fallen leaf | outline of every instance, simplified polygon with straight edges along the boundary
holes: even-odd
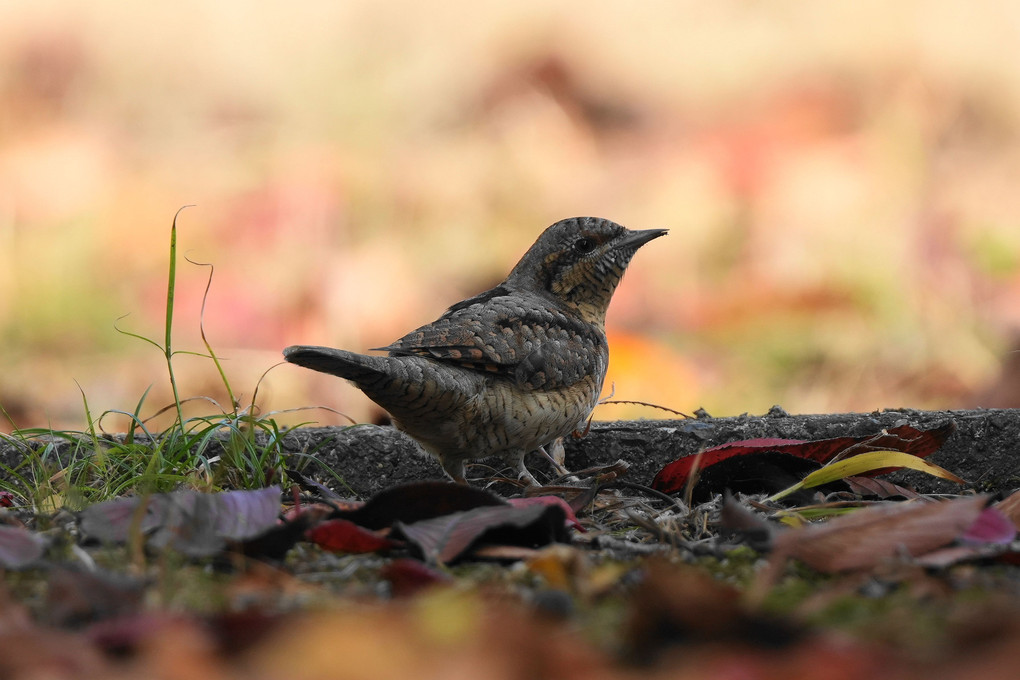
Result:
[[[525,507],[537,505],[555,505],[560,507],[565,513],[567,526],[574,528],[581,532],[587,532],[579,522],[571,506],[564,499],[557,496],[546,495],[544,496],[538,496],[522,498],[512,498],[508,500],[509,504],[514,507]]]
[[[565,526],[565,515],[561,506],[544,504],[517,508],[507,505],[477,508],[407,524],[398,521],[394,526],[394,533],[404,537],[417,548],[428,562],[444,564],[463,556],[470,547],[484,538],[489,543],[535,547],[555,542],[565,542],[569,539]]]
[[[667,464],[657,473],[651,487],[664,493],[673,493],[681,491],[685,488],[691,475],[696,472],[700,473],[728,459],[772,452],[781,452],[784,446],[804,445],[803,440],[773,439],[756,439],[733,442],[709,448],[696,455],[685,456]]]
[[[130,531],[134,523],[138,522],[138,530],[144,534],[159,526],[165,513],[164,501],[161,494],[147,497],[134,496],[107,501],[89,506],[80,513],[80,528],[89,537],[105,542],[123,542],[128,540]],[[135,515],[142,512],[141,516]]]
[[[226,544],[226,539],[217,533],[217,505],[212,495],[186,490],[170,493],[162,495],[164,512],[160,522],[148,540],[148,545],[157,549],[170,548],[192,557],[202,557],[214,554],[222,549]]]
[[[473,547],[471,551],[472,558],[479,560],[488,560],[492,561],[510,563],[529,560],[534,558],[539,552],[539,549],[513,545],[490,545],[486,544]]]
[[[25,618],[15,616],[16,608],[4,601],[3,624],[0,628],[0,649],[2,653],[3,674],[5,678],[80,678],[84,679],[116,677],[116,673],[99,649],[83,636],[72,632],[35,624]]]
[[[337,519],[324,521],[313,527],[306,532],[306,538],[324,549],[336,552],[343,552],[356,554],[387,551],[401,544],[368,529],[359,526],[347,520]]]
[[[1016,527],[1020,530],[1020,491],[1016,491],[995,505],[1003,514],[1011,519]]]
[[[1011,519],[1004,514],[996,506],[986,507],[961,537],[962,541],[974,544],[1010,544],[1016,536],[1017,530]]]
[[[125,657],[136,652],[154,638],[158,637],[169,624],[180,620],[180,616],[157,612],[147,612],[143,613],[128,613],[107,619],[101,619],[87,628],[84,637],[99,649],[111,656]]]
[[[332,517],[351,521],[360,526],[370,529],[390,528],[396,521],[411,523],[480,507],[493,506],[505,506],[506,502],[499,497],[484,490],[456,483],[432,481],[404,484],[385,489],[374,495],[362,506],[355,509],[336,512]]]
[[[988,499],[985,495],[960,497],[940,502],[911,501],[867,506],[848,515],[841,516],[820,524],[812,524],[800,529],[784,532],[774,538],[774,559],[782,559],[788,556],[799,559],[818,571],[829,573],[871,568],[894,557],[915,557],[949,544],[963,535],[981,513]]]
[[[286,614],[258,607],[247,607],[240,610],[231,610],[214,613],[205,621],[207,630],[215,636],[218,650],[227,655],[235,655],[257,646],[264,638],[286,622],[293,619]]]
[[[1010,553],[1000,545],[988,544],[966,544],[962,545],[952,545],[934,550],[916,558],[915,563],[923,567],[934,569],[943,569],[958,564],[976,560],[995,559]]]
[[[232,540],[241,541],[252,538],[262,533],[268,528],[276,524],[280,511],[280,487],[272,486],[255,490],[238,490],[222,492],[213,495],[215,505],[216,532],[219,536]]]
[[[383,566],[380,570],[380,577],[390,583],[391,591],[394,596],[401,597],[411,596],[431,587],[451,583],[451,578],[445,574],[424,564],[417,560],[406,558],[398,558]]]
[[[803,488],[811,488],[841,480],[846,477],[901,468],[909,468],[917,470],[961,484],[967,483],[947,470],[914,455],[895,451],[871,451],[830,463],[809,474],[802,480],[768,498],[769,501],[777,501]]]
[[[542,577],[550,588],[576,593],[578,580],[588,571],[589,567],[585,555],[576,548],[561,544],[554,544],[544,548],[527,559],[527,566],[530,571]]]
[[[923,458],[936,451],[956,428],[955,423],[949,421],[939,426],[923,431],[907,425],[899,426],[869,436],[843,437],[811,441],[767,438],[738,441],[710,447],[697,456],[686,456],[665,465],[654,478],[652,487],[665,493],[675,493],[684,489],[696,467],[702,476],[698,486],[711,485],[710,491],[698,490],[701,497],[706,499],[713,493],[720,493],[726,488],[748,492],[761,492],[763,487],[738,489],[728,482],[734,477],[733,470],[726,475],[719,474],[716,481],[708,479],[707,471],[724,462],[740,458],[751,458],[772,454],[763,464],[765,468],[777,468],[780,475],[793,465],[793,473],[799,476],[807,471],[803,463],[795,464],[789,457],[822,465],[841,455],[852,455],[879,450],[894,450]],[[761,476],[767,474],[747,461],[748,478],[753,485],[753,475]]]
[[[209,494],[186,490],[148,496],[118,499],[87,507],[80,515],[82,531],[100,541],[125,542],[134,526],[142,533],[151,533],[149,544],[155,548],[171,547],[185,554],[198,557],[213,554],[223,548],[228,540],[242,541],[256,537],[276,525],[280,507],[280,487],[274,486],[262,489],[231,491]]]
[[[258,559],[282,560],[286,554],[298,541],[303,539],[307,530],[321,520],[327,514],[312,510],[298,513],[271,527],[261,534],[255,537],[242,542],[238,546],[239,551],[245,556]]]
[[[63,567],[56,567],[50,572],[45,602],[44,619],[48,624],[62,626],[80,626],[84,624],[133,614],[141,609],[145,591],[145,583],[128,575],[102,570],[88,571]]]
[[[769,548],[776,530],[775,526],[736,501],[728,491],[724,496],[723,503],[719,518],[719,525],[723,528],[736,532],[742,536],[749,546],[757,550],[764,550]]]
[[[782,647],[795,643],[802,635],[794,624],[753,610],[745,605],[737,588],[714,578],[702,570],[688,565],[675,565],[659,560],[649,560],[644,569],[644,577],[632,594],[627,622],[623,633],[625,654],[632,662],[651,664],[668,646],[687,645],[689,650],[708,643],[735,643],[744,648],[755,646],[770,648]]]
[[[30,565],[42,556],[46,546],[46,542],[44,538],[34,532],[23,528],[0,525],[0,565],[12,569],[19,569]]]
[[[908,499],[918,498],[919,494],[915,491],[882,479],[860,476],[846,477],[843,481],[848,484],[852,492],[860,496],[877,496],[883,499],[899,496]]]

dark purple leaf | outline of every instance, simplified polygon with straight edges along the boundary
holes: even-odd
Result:
[[[535,547],[557,541],[567,542],[568,536],[565,527],[565,513],[559,505],[536,505],[520,508],[503,505],[478,508],[408,524],[399,522],[394,526],[395,534],[401,535],[418,548],[427,561],[435,563],[448,563],[464,555],[472,545],[482,541],[530,547]]]
[[[216,531],[219,536],[232,540],[242,541],[259,535],[276,524],[280,511],[280,500],[281,490],[279,486],[273,486],[262,489],[229,491],[213,495],[217,506],[216,511]]]
[[[149,545],[158,549],[169,547],[191,557],[203,557],[218,553],[227,541],[217,533],[217,505],[214,495],[190,491],[178,491],[163,495],[167,508],[161,524],[149,538]]]
[[[81,528],[87,535],[103,541],[126,542],[135,522],[142,533],[152,533],[148,543],[155,548],[171,547],[185,554],[196,557],[211,555],[221,550],[228,540],[244,541],[264,533],[276,524],[279,511],[280,487],[274,486],[263,489],[247,491],[231,491],[209,494],[186,490],[143,497],[132,497],[105,502],[88,507],[81,514]]]
[[[396,522],[411,523],[480,507],[507,505],[504,500],[489,492],[460,484],[434,481],[404,484],[386,489],[374,495],[362,506],[353,510],[336,512],[333,517],[351,521],[360,526],[372,529],[388,528]]]
[[[129,534],[136,519],[136,512],[144,513],[137,519],[139,532],[146,533],[162,524],[165,513],[165,499],[160,495],[146,497],[136,496],[117,499],[92,505],[80,512],[81,530],[90,537],[104,542],[123,542],[128,540]]]
[[[512,498],[508,500],[509,504],[514,507],[525,507],[539,505],[555,505],[562,508],[566,516],[566,525],[575,529],[581,532],[587,532],[579,522],[571,506],[564,499],[557,496],[546,495],[523,498]]]

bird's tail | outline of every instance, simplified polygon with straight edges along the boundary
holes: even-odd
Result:
[[[288,362],[317,371],[334,375],[358,383],[378,378],[386,373],[386,358],[359,354],[339,349],[317,346],[290,346],[283,350],[283,355]]]

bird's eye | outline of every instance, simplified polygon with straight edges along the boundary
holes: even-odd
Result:
[[[573,247],[576,252],[583,254],[589,254],[595,249],[597,244],[593,239],[586,237],[580,237],[574,242]]]

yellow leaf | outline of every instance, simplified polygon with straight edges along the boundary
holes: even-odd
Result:
[[[897,451],[874,451],[857,455],[831,463],[809,474],[800,482],[771,496],[768,500],[775,501],[803,488],[809,488],[825,484],[852,476],[887,468],[909,468],[917,470],[961,484],[967,483],[954,474],[943,468],[915,455]]]

